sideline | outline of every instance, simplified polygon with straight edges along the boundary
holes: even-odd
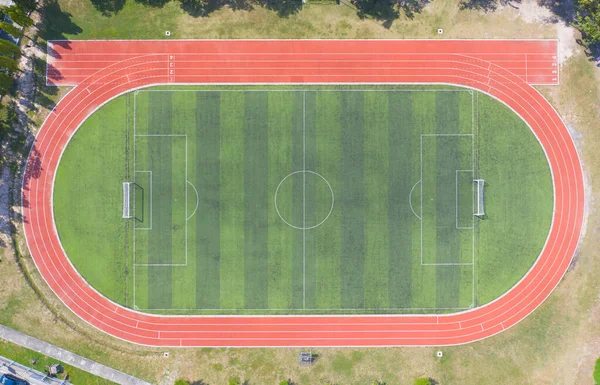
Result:
[[[151,384],[125,373],[88,359],[61,348],[15,330],[4,325],[0,325],[0,338],[66,363],[72,366],[113,382],[126,385],[151,385]]]

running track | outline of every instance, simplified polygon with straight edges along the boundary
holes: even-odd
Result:
[[[581,165],[574,145],[564,124],[551,106],[530,84],[556,84],[558,80],[556,60],[557,41],[403,41],[389,40],[367,41],[335,41],[306,40],[296,41],[60,41],[49,44],[48,83],[76,85],[58,104],[42,126],[29,157],[23,188],[24,226],[30,252],[42,276],[57,295],[74,313],[97,328],[116,337],[139,344],[158,346],[354,346],[447,345],[462,344],[492,336],[514,325],[528,315],[547,298],[566,272],[579,240],[584,212],[584,192]],[[464,312],[446,315],[336,316],[162,316],[139,313],[115,304],[92,289],[75,270],[62,249],[53,220],[52,187],[61,154],[69,139],[87,117],[100,106],[120,94],[135,88],[166,83],[435,83],[454,84],[477,89],[500,99],[524,119],[537,136],[547,155],[554,181],[554,216],[548,239],[536,263],[523,279],[502,297],[487,305]]]

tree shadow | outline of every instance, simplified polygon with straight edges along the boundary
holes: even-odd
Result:
[[[198,381],[191,382],[190,385],[209,385],[208,383],[203,380],[196,380]]]
[[[460,2],[459,7],[462,10],[473,10],[486,12],[492,12],[496,10],[499,5],[509,5],[515,7],[514,3],[520,4],[521,0],[464,0]]]
[[[226,3],[222,0],[180,0],[180,8],[184,11],[190,15],[194,17],[206,17],[215,11],[223,7]]]
[[[157,8],[161,8],[165,6],[165,4],[171,1],[172,0],[135,0],[135,2],[148,6]]]
[[[358,16],[362,19],[371,17],[377,20],[385,20],[388,24],[387,28],[391,27],[391,21],[398,18],[400,14],[396,6],[396,0],[352,0],[352,4],[356,7]]]
[[[90,0],[95,9],[102,13],[103,16],[110,17],[115,14],[122,10],[125,4],[126,0]]]
[[[303,6],[302,0],[258,0],[258,3],[265,8],[277,13],[279,17],[288,17],[291,15],[295,14],[301,10]]]
[[[581,46],[584,50],[584,52],[590,62],[592,62],[598,67],[600,67],[600,43],[588,43],[581,39],[576,39],[576,43]]]
[[[409,19],[413,19],[417,13],[420,13],[431,0],[352,0],[352,3],[355,7],[360,18],[366,18],[368,17],[384,21],[383,26],[388,29],[392,27],[393,21],[403,14]]]
[[[250,0],[180,0],[180,8],[193,17],[207,17],[212,13],[222,8],[227,7],[235,11],[242,10],[250,11],[254,9]]]
[[[539,5],[547,8],[553,13],[554,17],[545,21],[555,23],[561,21],[565,22],[566,25],[571,25],[575,20],[577,14],[577,10],[576,5],[574,0],[538,0]]]
[[[56,0],[48,0],[41,11],[43,18],[40,27],[40,36],[45,40],[68,40],[67,35],[76,35],[81,33],[82,29],[72,21],[72,16],[70,13],[62,11],[59,2]]]
[[[429,4],[430,0],[403,0],[398,2],[398,7],[409,19],[413,19],[417,13],[421,13],[427,4]]]

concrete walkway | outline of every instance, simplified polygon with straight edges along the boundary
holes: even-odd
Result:
[[[93,361],[53,345],[0,324],[0,338],[48,356],[93,374],[97,376],[114,382],[119,384],[130,385],[151,385],[151,384],[122,372]]]

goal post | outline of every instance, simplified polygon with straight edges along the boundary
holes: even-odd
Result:
[[[477,201],[476,210],[474,214],[476,216],[481,217],[485,216],[485,210],[484,203],[485,205],[484,196],[484,191],[485,181],[482,179],[474,179],[473,182],[476,183],[477,189],[476,187]]]
[[[133,218],[134,216],[131,211],[131,207],[130,203],[131,199],[131,188],[132,182],[123,182],[123,209],[122,218],[129,219],[129,218]]]

